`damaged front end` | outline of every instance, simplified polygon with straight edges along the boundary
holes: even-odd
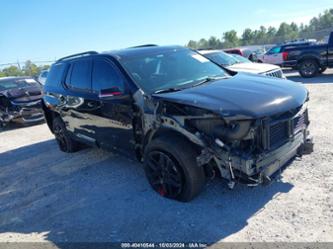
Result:
[[[254,118],[238,115],[224,117],[219,114],[203,109],[178,103],[174,103],[167,101],[160,101],[156,110],[156,117],[155,130],[162,128],[170,129],[175,131],[184,136],[199,147],[199,155],[197,158],[197,163],[199,167],[205,167],[206,173],[212,177],[218,174],[229,181],[229,187],[232,188],[236,182],[242,182],[253,186],[270,181],[273,175],[282,169],[285,164],[297,155],[301,155],[312,151],[313,144],[307,128],[309,124],[307,105],[305,104],[297,108],[281,114],[260,118]]]
[[[21,101],[16,99],[12,100],[4,96],[0,96],[0,122],[3,126],[10,122],[23,123],[25,124],[30,123],[39,122],[45,119],[41,107],[41,102],[40,98],[35,99],[26,101]]]

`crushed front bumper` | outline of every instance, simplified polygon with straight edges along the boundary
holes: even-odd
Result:
[[[254,155],[246,157],[235,155],[222,155],[221,162],[229,162],[228,172],[229,170],[233,172],[227,173],[222,174],[223,177],[228,179],[231,181],[236,181],[232,177],[238,178],[243,180],[250,185],[257,185],[271,180],[272,176],[279,171],[292,159],[297,155],[301,155],[307,153],[311,153],[313,150],[313,139],[309,134],[307,130],[303,130],[295,135],[291,140],[282,145],[278,148],[274,150],[254,156]]]
[[[13,122],[24,124],[35,123],[40,122],[44,120],[44,114],[40,104],[40,100],[29,103],[20,104],[16,104],[14,105],[9,109],[0,111],[0,120],[2,123],[6,123]]]
[[[289,142],[289,143],[282,146],[278,150],[274,151],[268,155],[261,161],[257,165],[259,174],[258,179],[259,183],[264,183],[271,180],[272,176],[285,166],[289,161],[297,155],[301,156],[306,153],[311,153],[313,150],[313,138],[309,134],[299,133],[294,140]]]

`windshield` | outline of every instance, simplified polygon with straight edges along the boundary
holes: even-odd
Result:
[[[149,93],[153,93],[164,89],[177,88],[185,88],[193,86],[204,79],[210,77],[224,77],[229,75],[224,70],[201,55],[191,50],[185,49],[178,50],[178,48],[162,52],[151,52],[148,54],[127,58],[119,60],[125,69],[131,76],[134,81],[145,91]]]
[[[242,56],[238,55],[234,55],[236,54],[232,55],[239,63],[252,63],[250,60]]]
[[[28,79],[30,78],[24,79],[20,78],[22,79],[15,79],[1,80],[0,83],[0,91],[2,91],[17,88],[23,88],[27,87],[39,85],[38,84],[34,79]]]
[[[234,64],[239,63],[232,55],[228,55],[227,53],[220,51],[222,52],[213,52],[205,54],[203,55],[208,58],[214,62],[220,65],[225,66],[230,66]]]

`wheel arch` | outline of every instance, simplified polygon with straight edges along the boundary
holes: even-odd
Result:
[[[58,113],[53,111],[48,108],[47,107],[43,101],[42,102],[42,107],[44,114],[46,122],[51,132],[54,133],[53,128],[53,122],[54,118],[60,116]]]
[[[152,129],[146,133],[146,136],[144,137],[143,144],[143,148],[145,148],[148,144],[151,141],[159,137],[165,137],[163,136],[170,137],[175,137],[180,138],[188,142],[194,146],[199,153],[201,147],[190,139],[189,137],[177,130],[167,127],[161,127],[155,130]]]
[[[307,60],[313,60],[317,62],[319,67],[321,65],[320,61],[320,57],[319,59],[318,55],[312,54],[307,54],[305,55],[304,55],[298,59],[297,63],[298,65],[304,61]]]

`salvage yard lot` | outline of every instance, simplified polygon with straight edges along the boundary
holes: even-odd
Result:
[[[181,203],[160,197],[152,191],[146,180],[141,165],[122,156],[97,149],[88,149],[72,154],[66,154],[59,151],[52,135],[45,124],[28,127],[10,127],[0,133],[0,241],[50,241],[54,243],[69,241],[102,241],[133,241],[137,242],[164,241],[197,241],[213,243],[221,241],[333,241],[333,130],[331,126],[333,122],[333,70],[329,70],[324,74],[312,79],[303,79],[292,73],[286,73],[293,81],[304,81],[310,92],[310,102],[309,109],[311,122],[310,129],[315,141],[315,152],[293,161],[283,173],[281,179],[268,186],[250,188],[238,184],[232,192],[220,178],[209,182],[203,192],[190,203]]]

